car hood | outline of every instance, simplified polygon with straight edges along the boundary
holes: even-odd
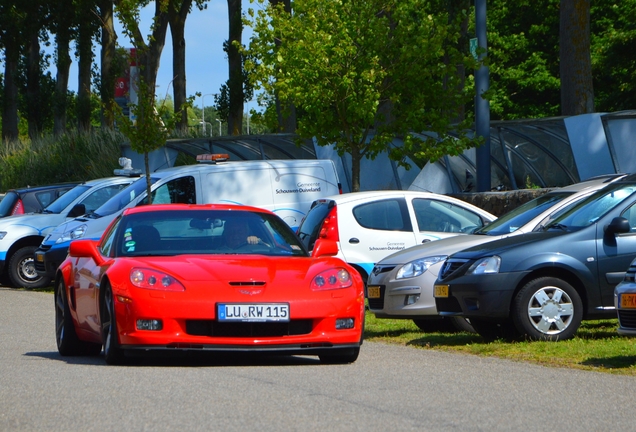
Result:
[[[377,263],[380,265],[400,265],[418,259],[426,257],[442,255],[449,255],[462,250],[478,245],[500,239],[503,236],[471,235],[458,235],[429,242],[401,250],[386,257]]]
[[[181,255],[183,256],[165,257],[128,258],[123,262],[118,263],[127,266],[151,267],[169,273],[182,282],[207,281],[211,282],[220,281],[239,284],[267,283],[282,279],[288,283],[301,282],[308,277],[313,277],[322,271],[336,267],[347,267],[342,261],[335,258],[271,257],[259,255],[219,255],[213,256]]]
[[[64,220],[64,217],[56,213],[48,213],[44,214],[38,213],[28,213],[30,214],[16,215],[7,217],[0,219],[0,230],[13,225],[26,225],[35,227],[50,226],[52,222],[54,226],[58,225],[60,219]]]
[[[453,258],[468,259],[477,259],[485,256],[500,255],[510,250],[522,248],[527,248],[538,242],[547,241],[556,237],[560,237],[569,233],[554,230],[556,231],[535,232],[527,233],[503,238],[471,247],[453,254]]]

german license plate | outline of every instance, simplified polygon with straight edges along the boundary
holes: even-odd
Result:
[[[380,298],[381,294],[380,293],[380,286],[368,286],[367,288],[367,292],[368,298]]]
[[[435,285],[434,288],[434,297],[449,297],[449,286],[447,285]]]
[[[230,304],[217,304],[217,317],[218,321],[229,322],[227,321],[240,322],[288,322],[290,319],[289,308],[289,304],[282,303],[270,304],[239,304],[234,303]]]
[[[636,294],[621,294],[620,299],[620,307],[623,308],[636,308]]]

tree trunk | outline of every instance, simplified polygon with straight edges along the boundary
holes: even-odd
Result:
[[[228,135],[242,135],[242,129],[244,102],[242,57],[234,42],[241,43],[243,27],[241,13],[241,0],[228,0],[229,30],[229,37],[227,50],[228,54],[229,76],[229,83],[228,81],[229,93]]]
[[[80,6],[79,17],[80,15],[78,41],[77,43],[79,56],[78,69],[78,100],[77,107],[78,129],[81,131],[89,131],[91,127],[91,72],[93,60],[91,23],[92,13],[86,2],[80,2]]]
[[[280,102],[277,95],[275,95],[276,99],[275,106],[276,104],[276,111],[278,119],[279,129],[277,132],[290,133],[296,133],[296,111],[294,105],[283,106]],[[272,5],[283,3],[286,11],[291,14],[291,0],[269,0]]]
[[[4,40],[4,50],[5,54],[4,61],[5,65],[4,80],[4,91],[2,121],[2,135],[3,141],[12,141],[17,140],[19,135],[18,124],[18,90],[16,81],[18,72],[19,56],[19,46],[15,37],[9,37]]]
[[[100,91],[102,106],[101,127],[110,129],[114,128],[114,115],[111,107],[114,105],[115,89],[116,82],[119,75],[114,69],[113,65],[116,53],[116,44],[117,36],[114,29],[113,10],[113,0],[100,0],[99,7],[100,7],[101,29],[101,40],[102,44],[101,51],[101,86]]]
[[[351,192],[360,192],[360,168],[362,156],[357,146],[351,146],[351,160],[352,165],[351,169],[352,175],[351,179],[352,183],[351,188]]]
[[[186,132],[188,127],[188,117],[185,105],[187,101],[186,84],[186,69],[185,65],[186,55],[186,41],[184,35],[184,31],[186,20],[191,8],[192,0],[183,0],[180,4],[178,9],[171,6],[168,13],[170,29],[172,37],[173,59],[173,87],[174,107],[175,113],[178,113],[177,129]]]
[[[590,0],[560,0],[560,65],[561,87],[561,109],[562,115],[574,115],[594,112],[594,97],[591,67],[590,38]]]
[[[34,140],[38,138],[43,128],[42,121],[42,106],[40,102],[40,47],[38,30],[34,28],[30,28],[30,33],[27,48],[26,57],[27,71],[26,69],[27,79],[27,87],[26,92],[28,131],[30,139]]]
[[[67,98],[68,84],[70,72],[71,58],[69,54],[70,44],[70,37],[67,29],[60,28],[56,36],[56,69],[55,98],[53,107],[54,113],[54,135],[62,135],[66,130]]]

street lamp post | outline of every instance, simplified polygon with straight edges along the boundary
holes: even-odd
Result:
[[[203,134],[205,137],[206,133],[206,124],[204,115],[205,111],[205,107],[204,102],[205,96],[212,95],[210,96],[215,96],[218,94],[204,94],[202,97],[202,118]]]
[[[219,136],[223,135],[222,134],[221,125],[222,127],[222,121],[218,119],[215,120],[219,123]]]

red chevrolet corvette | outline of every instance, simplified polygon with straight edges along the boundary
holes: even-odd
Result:
[[[334,256],[337,252],[335,244],[324,243],[310,255],[287,224],[272,212],[247,206],[170,204],[137,207],[126,211],[110,225],[100,240],[76,240],[71,243],[68,256],[58,269],[55,292],[56,340],[61,356],[100,355],[102,346],[107,364],[126,363],[127,352],[134,350],[208,350],[276,353],[294,355],[317,355],[324,363],[350,363],[357,359],[363,338],[364,310],[363,280],[354,269]]]

